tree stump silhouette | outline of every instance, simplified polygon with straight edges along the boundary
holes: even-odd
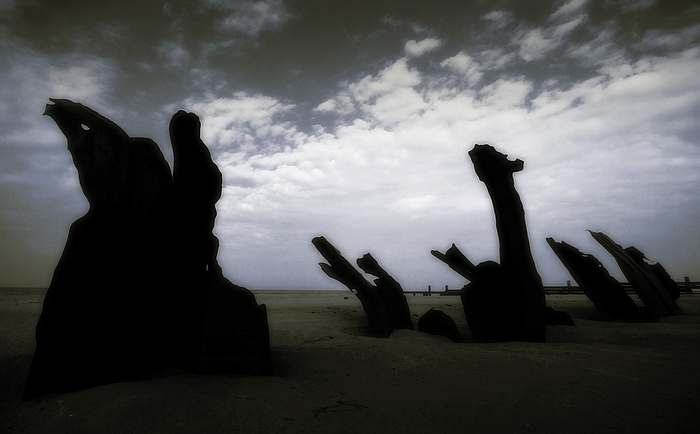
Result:
[[[476,341],[481,342],[495,342],[512,340],[542,342],[546,341],[546,309],[543,286],[531,254],[523,206],[514,184],[513,173],[523,170],[523,162],[518,159],[512,161],[489,145],[476,145],[469,153],[477,176],[486,186],[493,204],[499,241],[500,263],[485,261],[475,266],[453,245],[444,255],[436,251],[431,252],[471,282],[462,289],[461,298],[468,324]]]
[[[312,243],[328,263],[318,263],[323,271],[330,277],[342,283],[351,290],[354,290],[363,307],[369,323],[370,334],[380,337],[388,337],[394,329],[413,329],[409,307],[401,287],[377,262],[369,253],[358,259],[357,264],[364,271],[377,277],[374,281],[375,286],[368,282],[342,255],[331,243],[321,236],[312,239]]]
[[[24,395],[25,400],[51,392],[68,392],[113,382],[134,380],[161,369],[177,367],[192,371],[252,373],[270,373],[272,369],[266,310],[247,289],[234,285],[225,278],[217,261],[218,241],[212,232],[216,215],[215,204],[221,195],[222,177],[199,135],[200,123],[196,115],[180,111],[172,117],[170,128],[174,159],[173,175],[157,144],[150,139],[129,137],[118,125],[89,108],[65,99],[52,99],[44,113],[53,119],[66,137],[82,189],[90,205],[88,212],[71,225],[68,238],[47,293],[36,331],[36,348]]]
[[[589,231],[592,237],[602,245],[615,259],[618,265],[634,290],[647,308],[659,316],[682,315],[683,311],[677,304],[655,272],[644,261],[644,254],[632,246],[624,249],[604,233]]]
[[[609,273],[596,257],[590,254],[584,254],[574,247],[564,242],[557,242],[552,238],[545,239],[552,249],[587,296],[592,302],[605,321],[614,321],[619,319],[629,322],[655,322],[660,318],[651,310],[638,308],[633,299],[629,297],[621,284],[613,277]]]

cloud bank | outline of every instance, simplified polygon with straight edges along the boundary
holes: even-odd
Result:
[[[369,251],[407,289],[458,287],[465,283],[428,253],[455,243],[475,262],[499,257],[491,202],[465,154],[476,143],[488,143],[526,164],[514,179],[524,202],[535,262],[546,283],[561,284],[570,278],[544,241],[549,235],[597,255],[619,279],[618,268],[584,230],[603,231],[625,246],[633,244],[664,265],[677,280],[689,274],[695,281],[700,260],[699,191],[700,158],[699,97],[700,30],[693,7],[680,13],[655,2],[606,2],[601,6],[579,0],[552,3],[540,10],[526,12],[508,1],[491,10],[487,5],[452,5],[448,13],[431,15],[431,8],[407,14],[377,6],[366,13],[343,3],[312,11],[300,3],[202,0],[196,3],[174,1],[121,19],[118,10],[103,10],[102,25],[38,4],[9,5],[2,11],[0,76],[7,85],[0,90],[0,163],[1,235],[0,285],[47,285],[70,223],[87,209],[61,133],[40,113],[49,97],[68,97],[90,106],[119,123],[130,134],[154,137],[169,158],[167,120],[180,107],[200,115],[204,138],[226,180],[215,230],[221,240],[220,261],[231,280],[251,288],[341,288],[322,273],[310,238],[323,234],[351,260]],[[55,18],[43,27],[28,24],[38,11]]]

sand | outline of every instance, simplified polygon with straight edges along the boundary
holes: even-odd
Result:
[[[258,302],[267,304],[276,376],[264,377],[228,375],[195,375],[173,370],[143,381],[108,385],[65,395],[52,395],[26,402],[19,401],[34,347],[33,333],[43,298],[43,290],[0,290],[0,432],[17,433],[351,433],[368,432],[397,433],[531,432],[536,433],[620,433],[700,432],[700,295],[682,295],[678,302],[688,315],[665,318],[654,324],[607,323],[600,320],[591,302],[581,295],[547,295],[548,304],[573,316],[576,327],[549,327],[547,344],[524,343],[478,344],[471,339],[458,297],[408,295],[414,321],[432,306],[451,314],[468,342],[461,344],[415,331],[397,331],[386,339],[366,337],[366,320],[358,300],[348,291],[255,291]]]

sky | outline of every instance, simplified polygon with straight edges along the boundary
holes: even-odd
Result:
[[[248,0],[126,1],[0,0],[0,286],[47,287],[62,251],[70,224],[88,210],[63,136],[50,118],[41,115],[49,98],[67,98],[91,107],[120,125],[129,135],[154,138],[172,164],[167,128],[170,117],[180,108],[200,115],[202,135],[225,179],[215,231],[221,241],[219,260],[229,280],[252,289],[340,289],[344,286],[324,275],[317,263],[323,260],[310,241],[323,234],[351,263],[368,251],[407,290],[458,288],[467,283],[430,254],[431,249],[446,250],[453,242],[474,262],[498,259],[497,233],[490,199],[466,153],[476,144],[491,144],[501,152],[525,161],[524,170],[515,174],[515,184],[523,201],[534,260],[545,284],[561,285],[571,278],[544,240],[550,236],[598,257],[615,278],[624,279],[614,260],[585,230],[602,231],[623,246],[635,245],[652,261],[661,262],[675,280],[700,280],[700,6],[694,1],[616,0],[516,1]]]

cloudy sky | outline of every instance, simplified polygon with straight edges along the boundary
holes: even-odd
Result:
[[[171,162],[167,127],[170,116],[180,108],[197,113],[203,121],[203,137],[225,177],[216,230],[221,242],[220,261],[229,279],[250,288],[342,288],[322,273],[310,238],[323,234],[351,261],[368,251],[407,289],[458,287],[466,283],[429,254],[431,249],[446,250],[454,242],[474,261],[499,258],[493,212],[485,187],[476,177],[466,152],[476,143],[488,143],[526,165],[515,181],[524,203],[534,259],[546,284],[564,284],[570,277],[544,240],[550,236],[596,255],[617,278],[622,277],[615,263],[585,230],[603,231],[623,246],[634,245],[665,266],[674,278],[700,280],[700,11],[697,2],[648,0],[474,1],[179,0],[160,3],[133,0],[114,2],[28,0],[0,0],[0,286],[47,286],[64,245],[69,225],[88,210],[63,135],[43,111],[49,97],[66,98],[88,105],[118,123],[132,136],[153,137]]]

